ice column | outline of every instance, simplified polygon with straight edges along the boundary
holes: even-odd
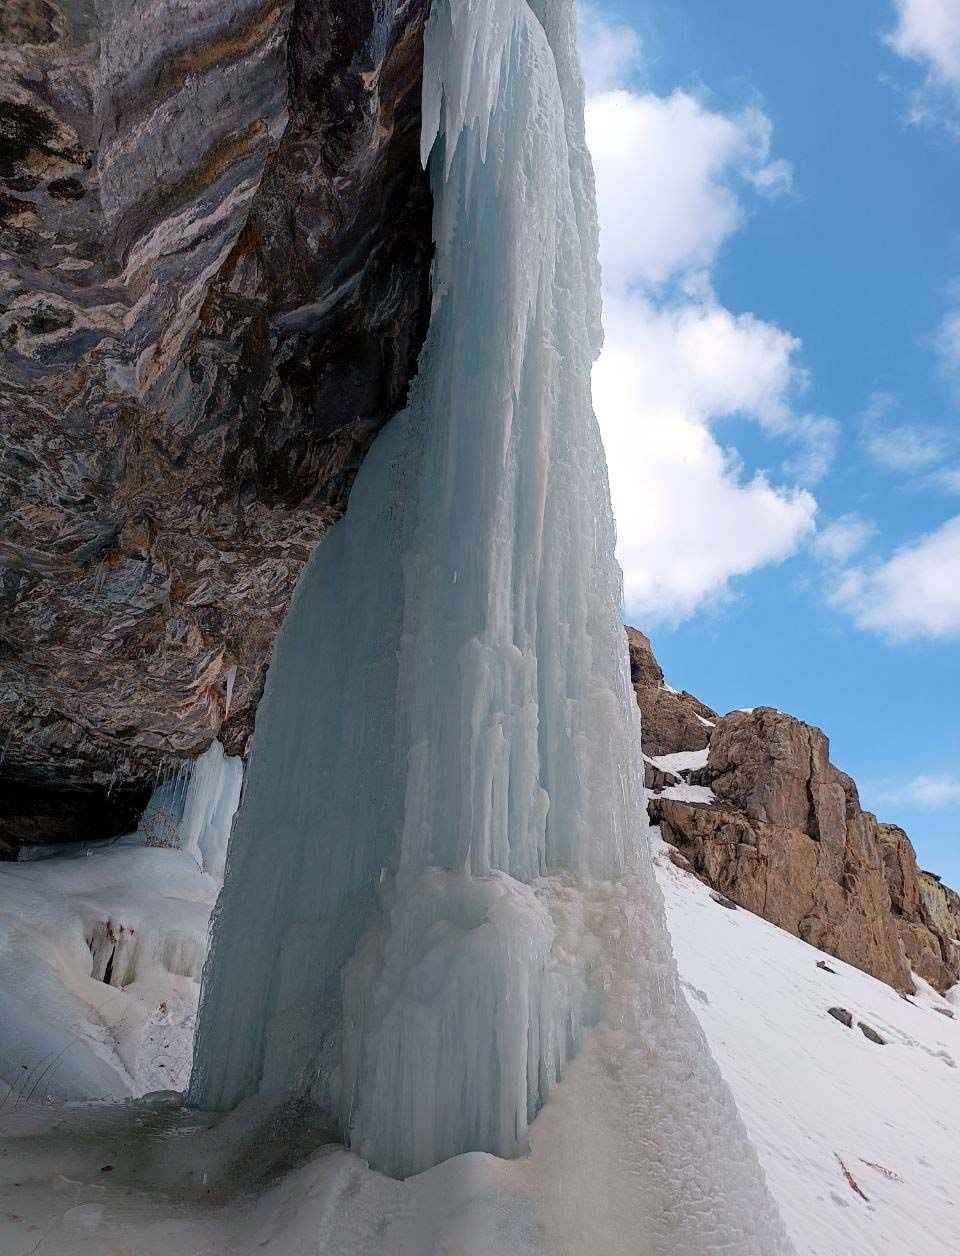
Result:
[[[638,1156],[661,1155],[671,1191],[694,1165],[718,1190],[736,1178],[758,1219],[739,1225],[737,1252],[774,1251],[745,1241],[770,1218],[756,1162],[679,991],[649,860],[637,709],[629,681],[605,462],[590,396],[590,370],[600,342],[596,222],[571,0],[433,0],[425,37],[423,148],[433,182],[435,258],[431,323],[407,410],[384,429],[360,470],[345,519],[329,532],[305,572],[275,645],[205,973],[190,1098],[196,1103],[228,1108],[256,1092],[312,1093],[336,1108],[346,1137],[376,1166],[402,1176],[468,1149],[512,1155],[590,1021],[603,1024],[652,1083],[650,1111],[639,1115]],[[591,966],[560,948],[557,903],[604,883],[632,887],[634,908],[622,910],[623,933],[605,936],[621,975],[591,989]],[[706,1087],[716,1119],[731,1130],[720,1156],[707,1126],[678,1128],[674,1112],[660,1109],[651,1041],[670,1045],[694,1091]]]
[[[238,808],[243,780],[243,763],[241,758],[227,755],[217,739],[193,764],[179,827],[181,847],[193,855],[202,869],[218,881],[222,881],[233,818]]]

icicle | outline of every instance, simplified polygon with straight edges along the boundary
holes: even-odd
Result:
[[[243,777],[243,767],[241,758],[226,756],[220,741],[214,741],[205,753],[196,760],[183,778],[186,785],[179,828],[181,848],[194,856],[202,869],[218,881],[222,879],[233,818],[238,806]]]
[[[229,715],[237,672],[237,666],[234,664],[229,667],[226,673],[224,719]]]
[[[407,410],[384,429],[359,470],[345,519],[329,531],[305,571],[276,642],[205,970],[190,1099],[204,1106],[227,1108],[258,1092],[286,1096],[310,1092],[337,1112],[346,1138],[375,1167],[403,1176],[470,1149],[512,1156],[524,1146],[530,1123],[588,1033],[596,1048],[584,1063],[595,1103],[559,1149],[556,1198],[584,1199],[578,1142],[611,1168],[630,1248],[674,1256],[771,1256],[787,1249],[754,1155],[679,987],[648,851],[639,716],[629,677],[604,456],[590,400],[590,368],[599,342],[595,219],[571,1],[434,0],[426,29],[422,140],[435,194],[432,319]]]

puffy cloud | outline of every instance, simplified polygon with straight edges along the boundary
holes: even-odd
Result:
[[[911,93],[908,120],[915,123],[941,123],[960,137],[960,4],[955,0],[894,0],[897,17],[897,26],[886,38],[887,45],[902,58],[919,64],[925,69],[925,81]]]
[[[898,19],[897,28],[886,38],[889,45],[899,56],[923,64],[933,79],[960,91],[960,4],[955,0],[894,0]]]
[[[768,193],[783,191],[791,184],[788,164],[770,162],[771,124],[756,107],[731,116],[709,110],[696,96],[679,89],[666,98],[616,89],[591,97],[587,113],[588,139],[596,170],[601,232],[601,262],[606,286],[618,289],[632,283],[661,284],[682,272],[709,266],[728,237],[743,224],[743,210],[733,185],[739,178]]]
[[[780,410],[783,388],[789,384],[792,341],[749,316],[737,318],[720,308],[686,306],[659,308],[638,295],[609,300],[605,308],[606,346],[594,373],[594,399],[607,450],[627,608],[647,623],[680,621],[706,602],[726,601],[730,579],[791,554],[812,529],[817,504],[806,490],[776,488],[762,475],[745,477],[734,454],[723,450],[708,427],[712,418],[750,408]]]
[[[934,531],[900,547],[884,562],[851,568],[843,573],[831,598],[833,604],[848,613],[859,627],[878,632],[894,642],[923,638],[944,639],[960,636],[960,516],[954,516]]]
[[[855,513],[849,513],[839,517],[817,531],[811,547],[818,558],[830,563],[845,564],[865,547],[873,537],[875,533],[874,525]]]
[[[627,609],[647,622],[679,621],[705,603],[719,604],[730,596],[730,580],[793,553],[812,530],[817,503],[801,484],[775,485],[767,474],[746,474],[735,452],[722,447],[712,427],[726,416],[746,415],[795,445],[790,476],[807,483],[821,474],[831,456],[837,432],[832,420],[794,413],[793,400],[806,386],[795,336],[749,313],[736,315],[716,301],[710,271],[725,242],[745,223],[742,195],[776,196],[790,188],[792,173],[788,162],[772,159],[772,126],[755,105],[731,115],[710,109],[699,95],[678,90],[665,97],[625,89],[621,76],[632,66],[638,47],[589,9],[581,31],[586,41],[587,133],[596,171],[604,290],[605,347],[594,373],[594,400],[607,451]]]
[[[578,36],[581,64],[587,92],[593,94],[607,91],[620,86],[633,69],[639,66],[642,48],[640,37],[633,28],[625,24],[607,22],[594,4],[580,3],[579,8],[579,29]]]

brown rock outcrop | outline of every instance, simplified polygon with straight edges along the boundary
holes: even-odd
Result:
[[[770,824],[723,803],[708,805],[653,798],[650,804],[651,820],[660,825],[661,835],[685,856],[693,870],[713,887],[733,901],[826,952],[860,968],[902,991],[913,990],[889,906],[889,898],[881,869],[863,846],[858,822],[853,823],[851,841],[838,871],[834,850],[801,830]]]
[[[742,808],[749,817],[778,826],[801,831],[828,847],[839,859],[842,855],[846,832],[846,794],[839,773],[829,762],[829,743],[821,731],[770,708],[760,707],[749,711],[734,711],[720,719],[712,731],[709,744],[709,782],[717,796]]]
[[[642,714],[642,745],[645,754],[654,756],[681,751],[702,750],[708,745],[713,722],[718,714],[687,692],[679,692],[665,685],[663,674],[653,654],[649,638],[634,628],[628,626],[627,631],[632,682]]]
[[[939,878],[918,868],[913,847],[905,831],[894,825],[878,824],[878,847],[884,866],[895,921],[903,949],[914,972],[941,991],[956,983],[960,974],[960,896],[940,883]]]
[[[654,765],[648,765],[651,818],[690,868],[721,894],[823,950],[874,975],[901,991],[911,991],[911,970],[942,992],[960,979],[960,897],[917,867],[915,854],[906,833],[862,810],[855,782],[829,762],[829,743],[822,731],[771,708],[761,707],[717,717],[709,734],[708,765],[692,774],[697,783],[710,786],[717,798],[712,804],[684,802],[657,795],[671,781]],[[662,689],[662,676],[646,637],[628,631],[637,698],[646,719],[651,693]],[[655,725],[660,754],[692,749],[682,727]]]

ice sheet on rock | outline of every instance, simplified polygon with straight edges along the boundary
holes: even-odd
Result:
[[[657,797],[683,802],[711,804],[717,800],[713,790],[704,786],[692,785],[686,782],[668,786],[658,792]]]
[[[218,882],[222,882],[233,817],[238,809],[243,779],[243,763],[241,758],[227,755],[217,739],[192,765],[179,828],[181,847],[195,858],[202,869]]]
[[[622,656],[619,589],[604,461],[590,402],[590,367],[597,342],[595,228],[577,79],[567,83],[568,115],[551,46],[531,9],[515,0],[470,4],[434,7],[426,36],[425,110],[443,132],[431,159],[436,192],[434,312],[409,410],[386,429],[360,470],[346,520],[318,547],[278,639],[214,934],[192,1091],[197,1100],[228,1107],[259,1088],[291,1090],[319,1081],[365,1146],[371,1134],[354,1124],[365,1107],[337,1090],[341,1047],[341,973],[365,929],[383,927],[379,888],[386,877],[401,898],[430,866],[528,881],[556,865],[617,877],[637,826],[638,720]],[[566,69],[572,67],[572,7],[557,6],[550,19]],[[511,1116],[509,1130],[479,1144],[500,1150],[522,1133]],[[411,1053],[397,1067],[415,1074],[419,1063]],[[479,1145],[464,1125],[461,1146]],[[539,1080],[541,1060],[526,1072]]]
[[[398,1177],[420,1171],[463,1150],[465,1127],[476,1144],[504,1156],[512,1155],[578,1042],[582,1033],[581,982],[551,959],[554,927],[549,910],[533,889],[500,872],[484,877],[428,868],[406,892],[388,894],[384,924],[366,934],[344,971],[343,1081],[348,1128],[354,1129],[357,1151]]]
[[[408,407],[379,437],[358,474],[345,520],[330,531],[305,572],[275,646],[205,971],[191,1099],[221,1109],[255,1094],[312,1092],[338,1111],[343,1130],[374,1166],[402,1174],[470,1150],[512,1154],[522,1149],[529,1120],[549,1094],[562,1100],[563,1026],[573,1047],[592,1024],[583,1059],[600,1061],[573,1124],[531,1137],[548,1172],[529,1181],[540,1224],[547,1225],[557,1196],[626,1217],[630,1248],[677,1256],[788,1251],[753,1150],[680,992],[648,853],[638,711],[629,680],[605,463],[590,398],[590,367],[599,342],[595,212],[585,146],[573,0],[434,0],[425,36],[423,139],[435,194],[432,320]],[[578,1126],[593,1158],[613,1174],[608,1194],[589,1195],[563,1143]]]

